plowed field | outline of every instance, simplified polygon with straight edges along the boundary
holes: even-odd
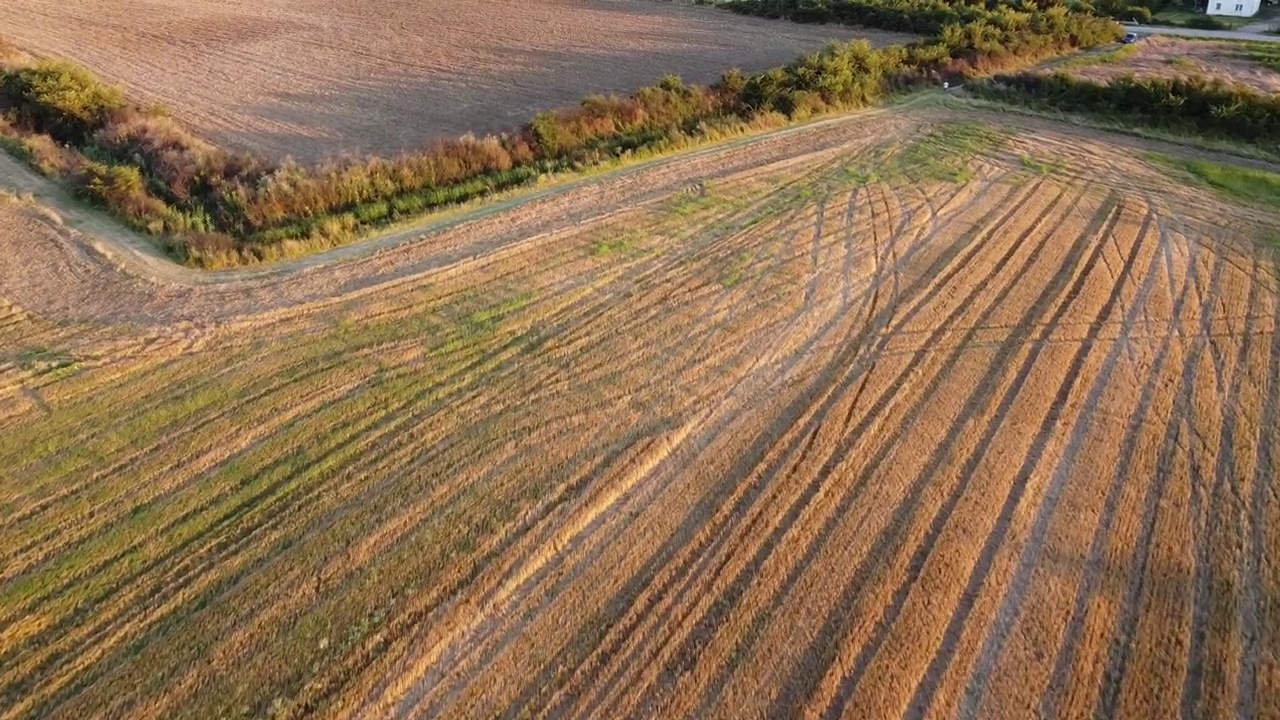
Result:
[[[784,718],[1280,717],[1280,497],[1276,493],[1280,358],[1274,257],[1252,244],[1280,228],[1275,212],[1237,207],[1168,179],[1132,141],[1041,124],[1007,132],[930,113],[880,112],[718,149],[602,179],[441,229],[426,239],[254,273],[203,276],[159,264],[73,208],[60,217],[20,198],[0,202],[0,716],[7,718],[299,716],[342,717]],[[40,182],[4,164],[4,182],[44,191]]]
[[[908,42],[911,36],[838,27],[790,25],[663,1],[634,0],[5,0],[0,19],[0,34],[33,53],[74,59],[128,88],[132,97],[162,105],[217,143],[276,156],[288,154],[307,162],[347,152],[385,154],[420,148],[433,138],[515,129],[543,110],[573,106],[590,93],[628,93],[673,72],[695,82],[711,82],[729,67],[755,71],[786,64],[803,52],[819,50],[828,40],[864,37],[879,45]]]

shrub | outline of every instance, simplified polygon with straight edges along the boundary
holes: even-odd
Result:
[[[47,134],[61,142],[81,144],[108,121],[111,114],[125,106],[124,94],[118,88],[103,83],[89,71],[70,62],[46,60],[31,66],[5,71],[0,78],[0,107],[10,108],[19,122],[30,125],[34,131]]]
[[[1230,27],[1213,17],[1208,15],[1197,14],[1183,23],[1185,27],[1196,29],[1211,30],[1226,30]]]
[[[976,86],[972,91],[995,99],[1046,104],[1062,110],[1136,118],[1149,125],[1198,132],[1257,144],[1271,151],[1280,151],[1280,95],[1258,93],[1250,88],[1197,77],[1167,79],[1161,78],[1139,79],[1126,76],[1103,84],[1060,73],[1047,76],[1028,73],[994,78],[991,82]]]
[[[168,209],[163,202],[148,194],[139,168],[90,162],[82,168],[78,186],[82,195],[124,217],[132,220],[135,225],[153,232],[166,230],[163,224],[169,214]]]

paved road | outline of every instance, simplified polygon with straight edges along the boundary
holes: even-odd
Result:
[[[1248,32],[1240,30],[1234,31],[1202,30],[1176,27],[1126,25],[1124,30],[1137,33],[1138,35],[1163,34],[1175,35],[1198,38],[1273,42],[1280,42],[1280,35],[1276,35]]]

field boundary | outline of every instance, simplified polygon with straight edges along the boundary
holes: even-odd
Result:
[[[360,259],[368,259],[534,205],[568,198],[577,192],[628,183],[646,186],[642,194],[629,197],[624,206],[597,207],[589,216],[556,219],[544,232],[596,222],[618,212],[668,197],[685,189],[696,177],[680,169],[741,151],[743,159],[734,164],[716,163],[715,173],[699,172],[696,179],[706,181],[759,166],[751,155],[755,149],[815,136],[817,144],[785,149],[765,165],[783,162],[844,142],[838,135],[828,142],[817,135],[909,112],[920,112],[923,122],[985,120],[1022,130],[1046,127],[1063,134],[1105,132],[1113,144],[1141,153],[1157,152],[1182,157],[1219,161],[1257,169],[1280,171],[1280,164],[1226,153],[1219,150],[1072,117],[1055,118],[1029,109],[925,90],[889,106],[866,109],[719,142],[676,154],[647,159],[622,167],[594,171],[587,176],[571,175],[541,188],[517,189],[500,198],[491,198],[418,219],[361,240],[317,253],[263,265],[209,271],[184,265],[165,254],[145,236],[71,195],[65,188],[12,157],[0,153],[0,189],[14,201],[32,205],[83,249],[94,253],[118,272],[154,283],[189,286],[214,286],[291,276]],[[656,173],[671,176],[652,185],[645,185]],[[935,108],[946,108],[945,114],[930,112]]]

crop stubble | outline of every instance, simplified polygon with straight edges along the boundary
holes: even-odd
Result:
[[[791,156],[766,143],[615,180],[612,206],[584,187],[555,200],[560,226],[529,234],[537,203],[373,255],[202,285],[122,274],[75,232],[18,200],[2,203],[6,249],[35,270],[5,277],[0,332],[6,344],[0,466],[17,469],[0,483],[0,695],[5,717],[196,716],[244,711],[331,715],[765,717],[960,717],[1277,715],[1275,418],[1279,383],[1273,260],[1238,242],[1267,216],[1185,190],[1101,139],[1037,131],[970,160],[974,178],[958,184],[891,173],[894,153],[930,132],[929,121],[886,112],[857,126],[828,125],[791,140]],[[1028,173],[1024,153],[1062,162],[1058,174]],[[773,162],[737,167],[734,153],[754,153]],[[151,316],[160,297],[181,307]]]

